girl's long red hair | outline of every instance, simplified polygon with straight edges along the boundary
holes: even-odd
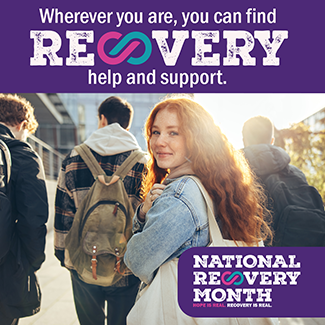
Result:
[[[258,184],[242,153],[234,149],[220,129],[214,122],[210,114],[201,106],[193,100],[186,98],[169,98],[157,104],[151,112],[145,124],[145,134],[151,159],[147,165],[147,171],[142,188],[144,198],[155,183],[161,183],[169,172],[158,167],[150,146],[150,140],[152,133],[152,126],[158,112],[163,109],[172,109],[176,111],[181,125],[180,130],[185,137],[187,148],[193,171],[199,177],[215,204],[218,216],[222,223],[223,236],[236,241],[243,241],[248,245],[255,245],[259,240],[272,239],[272,233],[264,218],[265,210],[264,205],[265,197],[262,189]]]

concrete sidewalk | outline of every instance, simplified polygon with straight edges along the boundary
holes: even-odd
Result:
[[[46,249],[46,260],[37,274],[41,288],[42,296],[41,311],[37,314],[33,316],[20,319],[19,324],[22,325],[79,325],[74,306],[70,276],[69,271],[62,267],[54,255],[54,248],[53,241],[54,231],[52,230],[47,234]],[[287,319],[281,319],[280,325],[325,325],[325,319],[322,318],[314,319],[285,318]],[[173,325],[177,324],[169,324]]]
[[[54,255],[54,248],[53,239],[54,231],[52,230],[47,234],[46,249],[46,259],[40,270],[37,273],[42,293],[41,311],[37,314],[33,316],[20,319],[19,324],[22,325],[79,325],[76,314],[74,305],[69,271],[59,265],[61,264]]]
[[[53,242],[54,233],[53,229],[54,221],[54,202],[56,187],[56,181],[51,181],[47,180],[46,183],[48,192],[49,204],[49,220],[47,224],[48,232],[46,243],[46,260],[37,274],[41,288],[42,296],[41,311],[37,314],[33,316],[20,319],[19,324],[22,325],[79,325],[76,314],[73,299],[71,283],[69,271],[62,267],[54,255],[54,246]],[[280,325],[325,325],[325,318],[310,319],[286,318],[280,320]]]

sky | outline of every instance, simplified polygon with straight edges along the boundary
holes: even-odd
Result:
[[[194,94],[195,100],[201,104],[213,117],[215,122],[237,150],[243,147],[241,131],[245,121],[254,116],[259,115],[266,116],[272,120],[277,129],[289,128],[291,124],[299,122],[325,107],[325,94],[201,94]]]

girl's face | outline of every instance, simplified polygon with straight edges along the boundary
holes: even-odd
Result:
[[[170,169],[170,173],[176,168],[180,166],[186,162],[187,153],[184,135],[180,133],[180,122],[175,110],[164,108],[158,112],[153,123],[152,130],[152,135],[150,141],[150,146],[158,166],[163,169]]]

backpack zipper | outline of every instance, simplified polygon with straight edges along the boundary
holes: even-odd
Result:
[[[113,204],[115,205],[113,213],[115,217],[116,216],[117,210],[117,208],[120,208],[125,215],[127,215],[126,210],[126,208],[121,204],[115,201],[103,200],[104,201],[99,201],[90,208],[87,212],[82,222],[82,224],[80,228],[79,234],[81,237],[81,233],[84,226],[89,216],[94,209],[100,205],[105,204]]]

